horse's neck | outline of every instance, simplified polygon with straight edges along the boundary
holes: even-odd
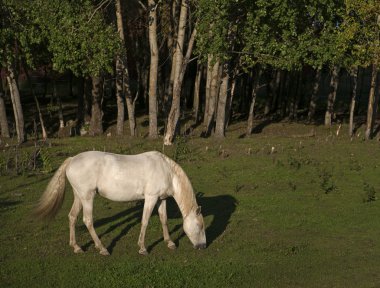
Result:
[[[195,210],[198,205],[197,204],[193,189],[190,182],[185,174],[179,176],[179,178],[177,174],[178,180],[178,182],[176,186],[175,184],[174,190],[173,197],[177,203],[184,219],[192,210]]]

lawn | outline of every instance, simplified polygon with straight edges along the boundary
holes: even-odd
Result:
[[[336,136],[336,126],[331,129],[316,127],[316,136],[308,137],[311,126],[300,124],[276,123],[263,127],[261,133],[248,138],[239,138],[245,128],[231,125],[227,138],[223,141],[182,136],[174,147],[162,147],[162,140],[150,141],[141,138],[79,137],[52,140],[42,151],[44,156],[39,168],[35,171],[24,169],[17,175],[11,170],[5,173],[3,165],[0,180],[0,287],[266,287],[380,287],[380,281],[380,191],[379,162],[380,152],[378,140],[364,141],[361,136],[349,140],[343,132]],[[96,196],[94,211],[95,228],[103,243],[112,255],[107,257],[101,256],[96,250],[88,232],[80,219],[77,225],[77,242],[85,250],[85,254],[75,255],[69,245],[68,213],[73,199],[71,187],[67,186],[63,207],[52,222],[42,222],[33,218],[31,213],[54,171],[65,158],[87,150],[97,150],[128,154],[134,154],[150,150],[162,151],[180,164],[191,179],[204,215],[208,247],[203,251],[194,250],[189,240],[183,233],[181,216],[174,201],[168,203],[169,227],[172,238],[179,248],[170,251],[163,242],[160,222],[156,210],[149,223],[146,239],[149,256],[138,255],[137,239],[139,234],[142,203],[116,203]],[[1,163],[13,156],[11,148],[2,147]],[[30,144],[19,150],[19,155],[29,155],[35,148]]]

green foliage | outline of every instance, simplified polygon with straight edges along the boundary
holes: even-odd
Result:
[[[53,69],[59,72],[70,70],[77,75],[98,75],[103,72],[113,72],[112,65],[115,55],[121,48],[120,41],[114,26],[106,23],[104,17],[93,1],[85,0],[76,1],[62,0],[45,1],[41,0],[22,1],[10,0],[4,0],[0,6],[1,19],[0,40],[0,65],[5,66],[7,62],[12,62],[24,59],[30,68],[41,64],[46,65],[52,63]]]
[[[191,152],[190,148],[187,143],[187,141],[188,141],[186,137],[182,136],[183,137],[178,137],[176,141],[174,154],[173,156],[173,160],[177,162],[180,162],[186,160]]]
[[[51,161],[50,156],[48,150],[44,149],[41,149],[40,151],[39,158],[41,165],[41,172],[46,173],[51,173],[53,170]]]
[[[321,181],[320,185],[325,194],[328,194],[336,190],[337,188],[337,187],[334,182],[332,174],[326,171],[322,171],[319,176],[319,177]]]
[[[371,185],[365,182],[363,185],[364,186],[363,188],[364,192],[363,197],[363,202],[369,202],[376,201],[377,197],[376,196],[376,192],[375,188]]]
[[[41,0],[35,0],[36,9],[34,14],[45,38],[48,40],[48,49],[52,55],[53,69],[60,72],[67,70],[71,70],[75,75],[85,75],[96,76],[103,71],[112,72],[113,70],[112,65],[114,56],[120,48],[120,40],[114,27],[106,24],[101,12],[98,12],[93,2],[88,0],[74,1],[69,1],[53,0],[48,2]]]
[[[349,68],[353,66],[367,66],[371,63],[379,61],[379,31],[380,27],[378,21],[380,6],[379,1],[358,1],[354,0],[346,1],[316,0],[312,1],[272,0],[261,0],[257,1],[239,0],[232,1],[224,0],[212,1],[200,0],[197,7],[198,27],[197,51],[203,57],[209,54],[216,55],[221,59],[239,58],[239,63],[244,67],[253,67],[257,65],[270,66],[287,70],[297,70],[307,64],[319,70],[326,65],[331,67],[337,65]]]

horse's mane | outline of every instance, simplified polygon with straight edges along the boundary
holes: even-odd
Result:
[[[188,177],[181,167],[177,163],[166,156],[162,154],[164,159],[169,165],[173,174],[173,196],[177,203],[184,218],[193,210],[194,210],[198,207],[192,185]]]

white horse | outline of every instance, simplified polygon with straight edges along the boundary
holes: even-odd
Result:
[[[73,188],[74,202],[69,214],[70,232],[70,244],[73,248],[75,253],[83,252],[76,242],[75,231],[75,225],[79,212],[83,207],[83,221],[91,235],[96,247],[103,256],[110,254],[100,241],[93,227],[93,202],[95,194],[98,193],[104,197],[114,201],[131,201],[145,199],[142,220],[142,224],[138,242],[140,254],[144,255],[148,254],[144,244],[146,228],[153,209],[158,200],[159,204],[158,211],[162,226],[164,239],[170,249],[176,249],[175,245],[170,238],[167,225],[166,198],[171,195],[177,203],[183,217],[183,229],[196,249],[204,249],[206,245],[205,229],[200,207],[197,204],[191,183],[182,168],[175,162],[159,152],[148,152],[136,155],[122,155],[93,151],[88,151],[66,159],[56,172],[51,180],[42,196],[36,209],[36,215],[43,218],[55,216],[62,204],[65,188],[65,174]]]

